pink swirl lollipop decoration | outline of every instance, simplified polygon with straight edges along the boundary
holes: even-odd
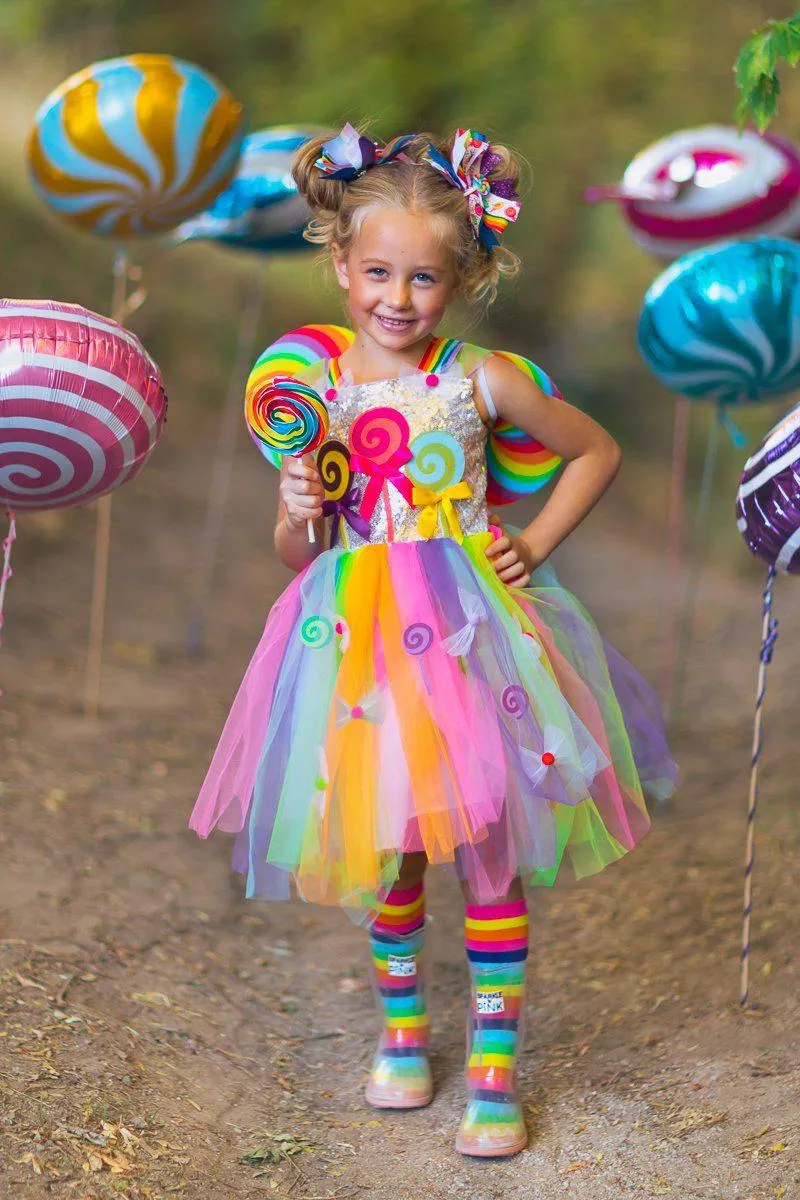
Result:
[[[392,484],[411,505],[412,501],[412,484],[400,469],[413,458],[408,444],[410,431],[405,417],[398,411],[389,407],[377,407],[360,414],[350,430],[351,471],[368,476],[360,508],[361,515],[367,520],[371,519],[378,500],[385,485]]]

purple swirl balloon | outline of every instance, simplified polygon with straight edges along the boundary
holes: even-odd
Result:
[[[403,632],[403,646],[409,654],[418,655],[423,654],[431,647],[433,640],[433,630],[429,625],[420,622],[409,625]]]
[[[501,698],[501,703],[504,710],[520,720],[531,704],[527,693],[523,687],[519,685],[510,685],[504,689]]]
[[[781,572],[800,575],[800,436],[800,404],[775,425],[757,451],[746,462],[737,495],[737,526],[753,553]]]

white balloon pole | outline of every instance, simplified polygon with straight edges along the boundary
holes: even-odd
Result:
[[[708,435],[699,493],[695,513],[692,548],[688,575],[679,626],[677,650],[670,703],[666,710],[669,725],[675,724],[679,719],[682,710],[687,663],[691,652],[698,591],[708,540],[714,482],[718,455],[721,420],[721,414],[719,410],[712,414]]]
[[[106,611],[111,525],[112,493],[98,499],[96,510],[97,516],[95,536],[94,570],[84,696],[84,712],[87,717],[96,717],[98,713],[101,683],[103,643]],[[129,298],[127,291],[131,273],[130,257],[127,246],[120,244],[116,250],[113,269],[112,319],[121,324],[140,306],[146,296],[141,287]]]
[[[667,520],[667,610],[664,625],[661,698],[664,709],[668,710],[673,703],[678,657],[679,635],[680,580],[684,555],[684,535],[686,472],[691,411],[690,401],[680,396],[676,401],[675,409]]]
[[[2,632],[5,595],[8,582],[13,574],[10,563],[11,553],[13,543],[16,538],[16,523],[14,513],[8,508],[7,515],[9,524],[7,536],[3,541],[0,549],[2,553],[2,561],[0,561],[0,635]]]
[[[208,610],[239,431],[242,420],[245,379],[252,361],[264,299],[263,279],[254,278],[247,291],[240,320],[236,351],[231,370],[219,428],[207,499],[205,523],[195,589],[187,626],[187,649],[192,655],[201,656],[205,650],[205,630]]]

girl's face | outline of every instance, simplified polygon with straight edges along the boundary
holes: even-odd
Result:
[[[348,292],[349,309],[355,325],[381,347],[388,350],[401,351],[430,336],[440,321],[447,306],[455,296],[457,282],[452,253],[434,236],[430,223],[423,215],[383,208],[366,214],[357,237],[346,255],[333,254],[338,283]]]

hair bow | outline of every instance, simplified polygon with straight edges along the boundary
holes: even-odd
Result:
[[[350,181],[362,175],[371,168],[397,160],[404,148],[417,135],[413,134],[404,135],[395,141],[391,149],[380,146],[360,133],[348,122],[337,136],[323,144],[321,154],[315,163],[316,168],[331,178],[346,181]]]
[[[451,185],[460,189],[465,193],[474,234],[477,240],[490,249],[498,245],[501,236],[510,222],[516,221],[521,207],[511,179],[489,181],[488,176],[501,160],[491,149],[490,144],[482,133],[459,129],[452,145],[449,161],[431,144],[423,155],[423,159],[444,176]]]

